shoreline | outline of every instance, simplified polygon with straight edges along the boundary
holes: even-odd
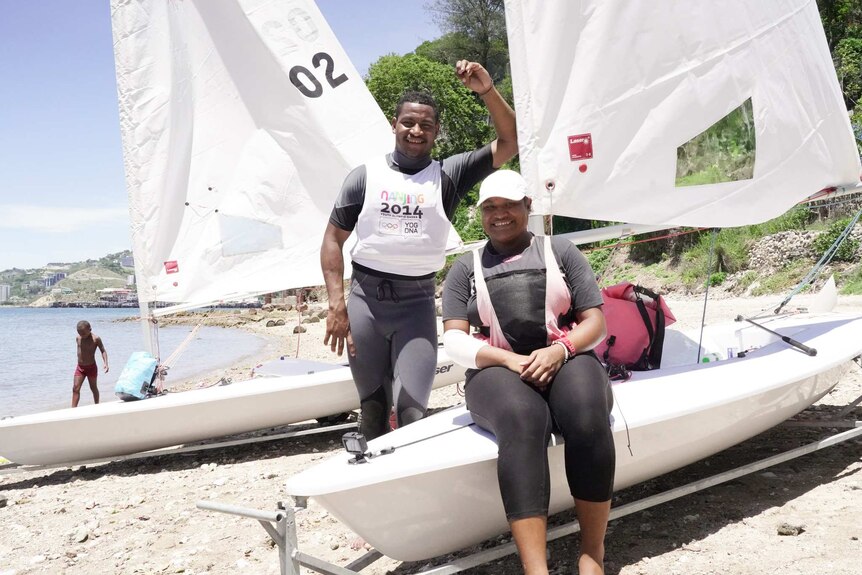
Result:
[[[256,521],[195,509],[195,501],[208,500],[270,511],[284,496],[284,480],[341,449],[339,431],[313,436],[95,465],[18,472],[0,476],[0,496],[8,499],[0,514],[6,528],[0,532],[0,575],[65,572],[71,575],[105,572],[119,573],[278,574],[278,553]],[[697,575],[825,572],[835,575],[856,575],[862,550],[862,527],[857,516],[862,504],[862,440],[856,439],[612,522],[606,542],[607,575]],[[700,462],[615,494],[614,507],[816,440],[826,432],[809,428],[779,427]],[[297,515],[300,550],[342,566],[363,554],[348,547],[353,535],[313,501]],[[323,323],[311,323],[299,337],[292,333],[295,321],[268,328],[258,320],[252,328],[276,339],[273,350],[293,356],[298,348],[306,359],[339,359],[322,344]],[[804,414],[804,418],[831,416],[862,392],[860,370],[854,367],[835,389]],[[718,299],[707,308],[707,323],[770,307],[778,297]],[[701,320],[702,298],[667,297],[678,322],[672,328],[695,329]],[[578,535],[549,543],[552,573],[575,570]],[[406,564],[384,558],[362,571],[369,575],[413,573],[437,560]],[[488,565],[468,570],[468,574],[518,575],[521,569],[516,556],[508,556]],[[430,407],[438,408],[462,402],[455,386],[433,391]],[[862,296],[840,297],[838,310],[862,312]],[[571,511],[551,518],[552,525],[571,519]],[[862,407],[850,415],[862,418]],[[804,305],[805,295],[793,304]]]

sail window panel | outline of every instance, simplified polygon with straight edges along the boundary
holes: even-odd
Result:
[[[263,252],[284,248],[282,229],[278,226],[249,218],[219,214],[219,227],[221,235],[221,245],[222,255],[226,257]]]
[[[675,183],[676,187],[692,186],[749,180],[753,178],[756,152],[756,141],[752,102],[749,97],[744,103],[677,149],[676,178]]]

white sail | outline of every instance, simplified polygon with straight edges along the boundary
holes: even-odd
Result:
[[[801,200],[828,186],[858,184],[860,176],[859,157],[814,0],[699,0],[644,2],[616,0],[584,0],[577,2],[535,2],[508,0],[506,10],[522,170],[536,196],[536,211],[576,217],[645,224],[727,227],[762,221],[779,215]],[[722,181],[692,185],[681,180],[678,161],[686,145],[737,110],[753,131],[753,165]]]
[[[309,0],[264,1],[260,0],[112,0],[112,15],[124,158],[132,224],[132,239],[140,302],[164,301],[204,304],[246,295],[323,283],[319,263],[319,248],[328,217],[346,173],[370,156],[390,151],[393,142],[389,125],[314,3]]]

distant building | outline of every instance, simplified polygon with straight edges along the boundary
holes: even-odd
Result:
[[[127,275],[126,284],[128,286],[134,286],[136,283],[135,275],[131,274]]]
[[[121,267],[128,269],[134,269],[134,261],[133,256],[129,255],[130,256],[125,256],[120,259],[120,263]]]
[[[44,284],[43,284],[45,288],[51,287],[55,285],[60,281],[61,281],[67,277],[67,274],[64,272],[58,272],[44,278],[43,279]]]
[[[131,290],[120,288],[105,288],[97,291],[100,302],[105,303],[120,304],[132,302],[135,298],[135,292]]]
[[[0,303],[3,303],[7,301],[11,298],[11,292],[12,288],[11,285],[0,284]]]

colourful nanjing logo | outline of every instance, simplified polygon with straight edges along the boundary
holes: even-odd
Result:
[[[395,191],[393,192],[389,192],[383,189],[380,194],[380,199],[383,201],[396,204],[406,204],[404,205],[416,204],[420,205],[424,204],[424,194],[409,194]]]

